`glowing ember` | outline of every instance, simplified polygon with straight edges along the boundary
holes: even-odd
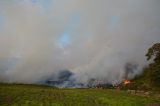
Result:
[[[128,80],[124,80],[124,85],[130,84],[130,81]]]

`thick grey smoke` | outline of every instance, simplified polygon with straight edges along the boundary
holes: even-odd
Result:
[[[160,0],[1,0],[0,3],[0,81],[9,82],[36,83],[46,80],[53,75],[55,80],[60,70],[70,70],[73,74],[68,81],[73,80],[77,83],[87,84],[90,79],[98,79],[110,83],[122,81],[125,77],[127,64],[134,67],[127,76],[127,77],[131,78],[140,73],[142,69],[146,64],[145,54],[150,46],[157,42],[160,42]]]

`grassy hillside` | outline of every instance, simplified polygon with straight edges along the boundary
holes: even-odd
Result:
[[[149,104],[156,103],[160,103],[160,99],[152,97],[145,97],[127,94],[125,91],[108,90],[98,89],[57,89],[52,87],[42,86],[31,85],[5,84],[0,84],[0,106],[149,106]]]
[[[136,90],[137,89],[144,90],[149,90],[156,91],[160,92],[160,63],[156,64],[157,63],[153,63],[151,64],[147,67],[145,68],[143,74],[134,78],[132,81],[134,84],[131,85],[135,85]]]

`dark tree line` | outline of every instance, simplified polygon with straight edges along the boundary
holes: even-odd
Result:
[[[153,86],[160,87],[160,43],[158,43],[154,44],[151,48],[148,49],[148,53],[146,54],[147,58],[147,60],[153,59],[153,63],[150,64],[148,68],[148,69],[150,72],[150,84]]]
[[[160,43],[157,43],[155,44],[151,47],[149,48],[147,53],[146,55],[148,62],[149,60],[152,61],[147,67],[145,67],[142,75],[135,77],[135,79],[133,79],[134,84],[134,88],[136,89],[140,89],[145,90],[143,89],[150,90],[148,89],[153,90],[159,90],[160,92]]]

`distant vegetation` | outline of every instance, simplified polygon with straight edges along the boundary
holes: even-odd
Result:
[[[146,54],[147,60],[152,60],[153,62],[148,65],[148,66],[144,68],[144,71],[142,75],[135,77],[135,80],[134,78],[131,84],[133,84],[128,87],[129,89],[129,87],[135,89],[149,90],[153,90],[160,91],[160,43],[157,43],[155,44],[150,48],[148,49],[148,53]]]

